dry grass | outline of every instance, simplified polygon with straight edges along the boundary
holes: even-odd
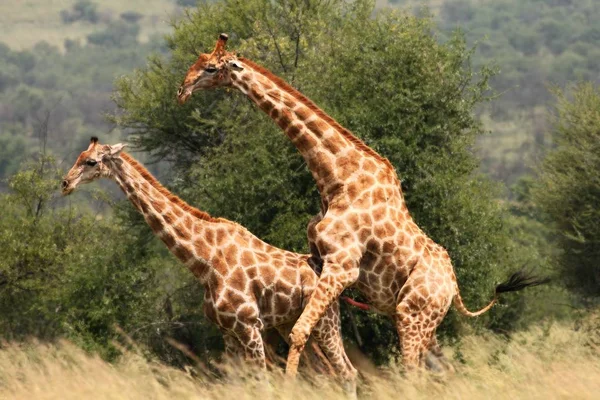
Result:
[[[597,319],[594,327],[575,330],[571,327],[554,325],[544,330],[536,329],[517,335],[509,342],[494,336],[465,338],[460,350],[467,362],[457,366],[457,372],[447,376],[435,376],[426,374],[406,380],[396,367],[382,369],[375,375],[369,374],[360,384],[359,398],[398,399],[428,399],[434,397],[446,399],[588,399],[597,398],[600,391],[599,335]],[[84,398],[105,399],[214,399],[233,398],[237,400],[263,398],[270,399],[315,398],[340,399],[345,398],[335,384],[321,380],[320,385],[310,384],[304,381],[288,382],[279,373],[269,375],[268,383],[241,375],[239,367],[229,369],[228,379],[204,376],[199,378],[188,372],[176,370],[157,363],[148,362],[135,354],[128,354],[117,364],[111,365],[94,356],[89,355],[65,341],[56,345],[5,345],[0,352],[0,398],[23,399],[80,399]]]

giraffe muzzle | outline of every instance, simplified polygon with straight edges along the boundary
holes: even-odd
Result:
[[[177,93],[177,99],[179,104],[182,105],[190,98],[192,94],[192,90],[191,88],[187,88],[182,85],[178,90]]]
[[[61,185],[62,191],[62,195],[65,196],[71,194],[74,190],[73,186],[72,188],[69,181],[65,179],[65,180],[62,181]]]

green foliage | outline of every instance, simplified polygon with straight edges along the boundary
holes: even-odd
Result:
[[[98,7],[97,4],[89,0],[79,0],[73,5],[72,10],[61,10],[60,16],[64,24],[68,24],[79,21],[84,21],[92,23],[97,23],[99,19],[99,14],[97,10]]]
[[[80,151],[91,135],[109,130],[109,126],[103,116],[103,112],[111,107],[110,96],[115,75],[123,74],[144,63],[146,55],[154,49],[159,50],[160,46],[152,43],[141,44],[136,40],[138,27],[134,24],[122,21],[112,24],[106,32],[97,32],[92,40],[99,44],[81,46],[77,41],[70,41],[65,54],[44,42],[40,42],[31,50],[15,51],[0,43],[0,143],[0,154],[7,156],[0,159],[0,180],[4,180],[15,171],[24,156],[37,150],[37,130],[45,123],[50,131],[48,149],[60,159],[74,151]],[[105,136],[106,139],[120,136],[119,130]]]
[[[127,11],[120,14],[120,18],[130,23],[136,23],[141,19],[143,18],[143,14],[139,13],[135,11]]]
[[[450,21],[464,23],[470,21],[474,17],[476,12],[474,4],[469,0],[458,0],[450,2],[444,2],[442,8],[442,14],[444,19]]]
[[[48,159],[42,174],[38,163],[21,165],[26,158],[41,146],[38,137],[45,131],[48,136],[44,146],[59,160],[64,160],[63,168],[74,160],[74,155],[86,148],[90,136],[99,134],[104,142],[117,142],[122,133],[111,128],[101,113],[111,108],[110,95],[113,78],[144,64],[145,58],[151,51],[163,51],[163,40],[152,36],[146,45],[137,41],[137,25],[121,21],[112,25],[98,25],[97,44],[86,44],[78,40],[70,41],[65,53],[43,42],[29,50],[15,51],[0,42],[0,190],[9,191],[0,198],[0,203],[7,214],[0,222],[0,247],[4,251],[0,275],[5,277],[0,298],[0,337],[18,339],[33,335],[46,339],[65,336],[108,357],[117,354],[111,342],[119,337],[113,326],[118,325],[144,348],[171,364],[184,364],[185,356],[166,342],[165,337],[174,338],[207,359],[222,348],[220,336],[213,324],[205,323],[201,306],[202,293],[193,277],[166,252],[163,245],[153,240],[146,225],[133,225],[125,212],[111,218],[105,204],[82,193],[77,193],[65,200],[58,197],[59,179],[55,164]],[[32,217],[37,209],[39,203],[39,217]],[[90,203],[83,207],[74,206],[83,202]],[[53,165],[53,174],[47,171]]]
[[[446,0],[438,2],[427,2],[436,12],[441,32],[449,35],[457,26],[463,31],[469,43],[479,43],[478,48],[473,57],[473,66],[477,68],[493,63],[498,65],[500,73],[491,78],[490,85],[501,95],[488,107],[482,108],[490,118],[486,124],[495,137],[480,142],[483,149],[482,170],[487,174],[512,186],[524,174],[533,172],[531,168],[542,153],[543,142],[538,140],[538,132],[548,130],[547,121],[540,112],[553,98],[548,88],[549,84],[563,85],[572,80],[596,80],[600,72],[596,48],[600,30],[595,22],[600,16],[600,11],[595,0],[568,1],[540,0],[499,0],[489,1],[467,0]],[[422,3],[416,0],[401,0],[387,3],[397,4],[401,7],[416,6]],[[505,129],[508,124],[513,125],[512,129]]]
[[[540,180],[534,193],[534,198],[541,209],[557,229],[555,243],[561,251],[555,258],[562,273],[562,277],[570,287],[588,296],[597,297],[600,292],[600,267],[598,263],[600,256],[600,188],[600,90],[590,83],[576,85],[567,91],[555,91],[557,98],[557,113],[554,121],[555,145],[545,158],[540,168]]]
[[[198,2],[198,0],[175,0],[176,4],[182,7],[191,7],[195,6]]]
[[[550,0],[503,0],[487,2],[483,5],[473,0],[462,0],[458,2],[449,1],[443,2],[441,17],[443,28],[450,29],[459,24],[465,31],[470,40],[483,40],[485,44],[475,58],[475,66],[484,65],[494,60],[501,66],[503,73],[495,77],[491,83],[500,91],[509,90],[499,101],[502,107],[497,108],[506,111],[516,111],[522,106],[530,107],[546,103],[552,96],[541,83],[549,80],[555,83],[563,83],[574,78],[560,73],[566,61],[561,56],[575,45],[592,50],[595,46],[598,28],[593,22],[600,15],[600,11],[593,0],[587,0],[566,4]],[[591,75],[598,75],[598,65],[586,65],[586,60],[571,58],[568,63],[571,69],[580,69]],[[525,60],[534,58],[538,61],[531,65],[532,71],[517,67]],[[516,79],[508,79],[513,73],[517,75]]]
[[[168,336],[190,346],[197,354],[209,357],[222,346],[219,335],[213,325],[205,322],[201,315],[201,290],[194,278],[160,247],[148,243],[148,229],[124,228],[119,220],[126,217],[121,211],[116,218],[104,218],[87,210],[79,210],[58,194],[61,173],[52,157],[40,156],[36,161],[28,163],[9,180],[10,193],[0,196],[0,205],[6,214],[0,221],[0,244],[3,254],[0,264],[0,338],[18,340],[34,335],[43,340],[66,337],[111,359],[119,353],[111,344],[120,337],[117,327],[162,359],[173,364],[182,364],[186,358],[164,340]]]
[[[108,24],[108,26],[102,31],[93,33],[88,35],[87,38],[88,43],[95,45],[110,47],[125,47],[130,46],[136,43],[139,32],[139,26],[134,23],[129,23],[122,21],[116,21]]]
[[[266,119],[247,126],[248,132],[242,135],[232,134],[228,135],[224,144],[214,149],[192,169],[192,173],[185,184],[181,183],[178,188],[203,209],[215,215],[222,216],[240,222],[252,232],[267,241],[283,248],[301,251],[306,250],[306,221],[318,211],[316,200],[318,196],[313,180],[308,174],[303,159],[296,154],[296,149],[289,144],[289,140],[272,126],[272,122]],[[256,112],[253,105],[247,104],[247,113]]]
[[[0,322],[0,331],[4,337],[18,337],[30,334],[37,334],[43,337],[53,336],[58,329],[59,322],[52,315],[57,304],[51,301],[53,292],[57,286],[56,277],[62,272],[64,256],[66,252],[75,222],[68,213],[53,214],[49,209],[58,180],[58,173],[52,159],[41,158],[39,162],[31,165],[11,178],[9,183],[12,193],[8,195],[3,195],[0,201],[6,213],[0,222],[0,246],[3,250],[3,256],[0,262],[0,284],[3,289],[0,296],[0,306],[2,310],[2,318]]]
[[[7,130],[7,131],[0,134],[0,175],[12,175],[16,173],[21,163],[29,151],[29,143],[25,138],[22,131],[18,129]]]

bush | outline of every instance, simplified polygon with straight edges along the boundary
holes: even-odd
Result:
[[[137,37],[141,28],[136,24],[119,21],[117,22],[111,22],[103,31],[91,33],[86,37],[89,44],[106,47],[123,47],[130,46],[137,42]]]
[[[554,91],[557,98],[557,114],[554,122],[555,146],[546,156],[540,167],[540,181],[535,191],[535,198],[541,209],[557,229],[555,243],[561,251],[555,260],[562,273],[562,277],[572,289],[587,296],[599,297],[600,291],[600,218],[600,133],[600,90],[591,83],[581,83],[566,91]]]
[[[453,1],[447,1],[443,2],[442,9],[442,14],[445,19],[450,20],[457,22],[466,22],[470,20],[474,17],[475,13],[475,8],[471,1],[472,0],[455,0]]]
[[[120,14],[120,18],[130,23],[137,23],[143,16],[142,14],[134,11],[128,11]]]
[[[97,9],[98,8],[97,4],[89,0],[79,0],[73,5],[72,10],[60,10],[60,16],[63,23],[68,24],[78,21],[84,21],[89,22],[94,24],[98,22],[99,16]]]
[[[198,0],[176,0],[176,4],[180,6],[181,7],[195,7],[198,2]]]
[[[158,319],[153,302],[164,293],[153,290],[158,287],[152,265],[147,262],[143,253],[135,251],[135,238],[110,220],[96,219],[94,213],[79,211],[59,196],[60,172],[53,158],[43,155],[28,164],[9,179],[9,193],[0,196],[0,205],[6,214],[0,221],[0,247],[2,251],[0,264],[0,338],[18,340],[34,336],[44,341],[65,336],[110,358],[117,354],[110,342],[119,336],[114,330],[115,324],[127,330],[145,325]]]

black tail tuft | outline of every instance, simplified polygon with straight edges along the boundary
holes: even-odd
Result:
[[[498,285],[495,290],[496,294],[508,292],[519,291],[527,287],[536,286],[548,283],[550,280],[548,277],[542,278],[536,276],[529,273],[524,270],[519,270],[511,275],[508,280]]]

